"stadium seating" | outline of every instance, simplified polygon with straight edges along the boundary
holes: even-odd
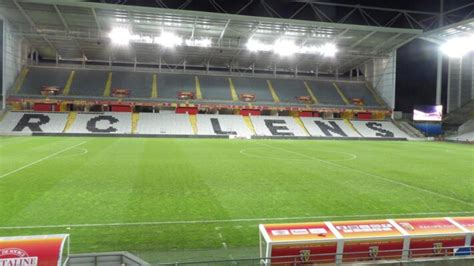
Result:
[[[41,86],[56,86],[63,89],[67,82],[71,70],[57,69],[52,70],[48,68],[30,68],[27,75],[18,93],[24,95],[30,95],[41,94]]]
[[[298,101],[298,97],[304,96],[311,97],[308,88],[317,99],[316,105],[325,106],[344,106],[346,103],[336,89],[335,82],[342,93],[349,101],[353,98],[363,99],[366,106],[381,107],[363,82],[331,81],[317,80],[285,79],[254,77],[237,77],[205,75],[120,71],[81,69],[75,69],[75,74],[71,80],[71,85],[62,97],[73,98],[84,98],[113,97],[111,90],[118,88],[130,90],[129,98],[143,101],[150,101],[150,98],[157,98],[153,101],[176,101],[179,92],[190,92],[195,94],[195,101],[210,103],[227,103],[231,101],[242,101],[238,97],[242,94],[249,94],[255,96],[255,102],[261,104],[275,106],[293,105],[304,104]],[[58,86],[61,90],[65,88],[72,70],[43,67],[31,67],[19,91],[11,94],[21,96],[41,96],[41,86]],[[234,96],[231,91],[231,81],[235,90]],[[154,81],[156,76],[156,85]]]
[[[69,95],[74,96],[96,96],[94,97],[103,96],[104,92],[108,75],[109,72],[105,71],[81,70],[83,71],[76,71],[75,77],[72,83],[70,90]]]
[[[293,117],[267,116],[252,116],[251,119],[257,135],[260,136],[267,136],[288,137],[295,136],[299,137],[303,137],[308,136],[304,130],[296,123]]]
[[[387,121],[352,121],[352,123],[358,132],[364,137],[371,137],[392,138],[409,138],[409,136],[398,128],[391,122]]]
[[[450,140],[466,142],[474,142],[474,132],[468,132],[463,134],[454,136],[447,138]]]
[[[302,120],[306,129],[307,129],[311,136],[320,137],[362,137],[358,133],[351,128],[344,120],[324,120],[318,117],[303,117]]]
[[[271,81],[276,93],[279,97],[280,101],[284,103],[287,102],[297,102],[297,97],[304,96],[309,96],[309,95],[304,85],[304,82],[300,80],[295,80],[287,79],[289,80],[281,79],[273,79]]]
[[[119,88],[130,89],[130,98],[147,98],[151,97],[152,83],[152,74],[150,73],[132,72],[118,71],[112,73],[112,79],[111,88]]]
[[[458,133],[454,135],[447,138],[450,140],[459,141],[467,141],[471,142],[474,141],[474,119],[470,119],[459,127],[457,132]]]
[[[193,135],[193,131],[190,122],[188,114],[161,113],[141,113],[138,121],[137,130],[137,134],[152,135]]]
[[[157,78],[158,96],[160,98],[176,99],[179,92],[195,92],[195,77],[191,75],[169,74],[159,74]]]
[[[29,133],[33,132],[52,133],[103,134],[130,134],[147,135],[231,135],[247,137],[252,135],[270,137],[332,137],[343,138],[351,137],[362,138],[411,138],[390,121],[351,121],[339,119],[326,120],[319,117],[305,117],[297,118],[285,116],[250,116],[251,126],[245,123],[243,115],[230,115],[200,114],[193,116],[186,114],[177,114],[172,111],[163,111],[159,113],[138,113],[136,124],[132,122],[132,113],[123,112],[79,113],[68,124],[68,113],[56,112],[49,113],[41,112],[8,112],[0,123],[0,133],[6,134],[11,133]],[[472,140],[472,131],[456,137],[462,140]],[[251,125],[255,130],[256,134],[252,134]]]
[[[74,122],[71,127],[67,131],[67,133],[98,134],[131,134],[132,130],[131,125],[131,113],[122,113],[108,112],[106,113],[78,113],[76,118]]]
[[[200,135],[229,135],[244,136],[248,136],[252,135],[250,130],[245,123],[242,116],[234,115],[212,115],[199,114],[197,117],[197,133]]]
[[[200,87],[202,94],[203,99],[214,100],[218,100],[231,101],[232,99],[230,92],[230,88],[228,78],[220,76],[198,76],[198,80],[200,83]]]
[[[337,84],[343,93],[349,101],[352,99],[362,99],[365,106],[377,106],[379,105],[376,100],[372,94],[368,89],[365,83],[363,82],[337,82]]]
[[[252,94],[256,96],[256,102],[273,102],[273,99],[268,87],[267,80],[263,78],[246,78],[240,77],[238,78],[234,77],[232,78],[237,94]]]
[[[41,132],[44,133],[61,133],[65,126],[67,121],[68,115],[67,113],[50,113],[28,112],[8,112],[0,123],[0,132],[3,133],[16,133],[14,132],[23,133]]]
[[[345,105],[345,104],[341,97],[336,90],[332,81],[308,81],[307,83],[317,98],[320,104],[329,105]]]

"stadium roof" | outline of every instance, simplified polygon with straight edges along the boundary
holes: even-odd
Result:
[[[423,30],[356,25],[313,21],[225,14],[195,11],[72,1],[44,0],[0,0],[0,9],[3,15],[14,27],[14,34],[25,37],[44,59],[76,60],[81,62],[85,57],[88,62],[106,62],[146,65],[156,65],[160,62],[167,67],[187,66],[204,67],[208,64],[212,67],[270,70],[276,67],[283,70],[311,71],[317,69],[321,72],[331,72],[338,68],[340,72],[347,71],[371,58],[386,57],[388,52],[406,43],[421,34]],[[308,45],[322,45],[326,43],[335,43],[339,51],[334,58],[311,54],[296,54],[285,59],[271,52],[251,52],[246,49],[246,44],[249,39],[255,39],[265,42],[273,42],[279,38],[290,39],[298,43]],[[129,47],[119,47],[111,45],[108,34],[115,27],[127,27],[134,34],[144,40],[150,36],[159,35],[161,31],[172,32],[187,39],[210,38],[211,47],[181,46],[169,49],[147,41],[132,42]]]
[[[464,20],[447,26],[424,33],[422,37],[424,39],[436,43],[441,44],[454,38],[464,37],[468,35],[474,35],[474,18]]]

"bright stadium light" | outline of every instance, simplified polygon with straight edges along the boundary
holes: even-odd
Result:
[[[185,42],[186,46],[203,47],[210,47],[212,43],[210,38],[202,38],[200,39],[189,39],[185,40]]]
[[[279,39],[272,44],[267,44],[255,39],[250,39],[246,44],[247,49],[252,52],[268,52],[272,51],[276,54],[283,56],[289,56],[297,53],[300,54],[319,54],[323,56],[330,57],[334,57],[338,51],[336,45],[331,43],[327,43],[323,45],[317,45],[307,46],[303,45],[299,46],[294,41],[286,39]]]
[[[331,43],[328,43],[320,47],[320,51],[319,51],[323,56],[328,57],[334,57],[338,51],[337,46]]]
[[[298,53],[305,54],[319,54],[323,56],[330,57],[334,57],[338,50],[336,46],[337,45],[335,45],[331,43],[325,43],[327,44],[316,46],[318,45],[308,46],[303,46],[298,49]]]
[[[167,32],[162,32],[162,33],[159,37],[155,37],[155,43],[156,43],[163,46],[168,48],[172,48],[176,46],[179,46],[183,44],[183,39],[173,33]]]
[[[257,40],[251,39],[246,43],[246,45],[247,49],[252,52],[267,51],[271,51],[272,49],[272,45],[263,43],[263,42]]]
[[[474,35],[467,37],[461,37],[453,39],[450,40],[440,46],[440,50],[445,54],[450,57],[456,58],[460,58],[472,51],[474,51]]]
[[[276,41],[273,46],[273,51],[277,54],[281,56],[289,56],[295,54],[298,50],[299,49],[294,42],[290,40],[280,39]]]
[[[124,46],[129,44],[131,39],[132,39],[132,35],[128,29],[126,28],[114,28],[108,35],[109,38],[111,39],[112,43],[117,45]]]

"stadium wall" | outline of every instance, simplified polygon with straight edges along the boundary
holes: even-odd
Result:
[[[474,51],[469,54],[461,58],[449,58],[448,83],[448,98],[447,109],[448,113],[453,110],[457,109],[463,105],[474,99]]]
[[[3,58],[2,62],[3,66],[2,81],[2,95],[4,95],[2,102],[2,109],[6,109],[6,104],[5,99],[9,89],[14,85],[15,79],[18,75],[22,67],[25,63],[22,56],[22,48],[24,48],[24,44],[19,37],[12,34],[12,30],[11,25],[4,17],[0,15],[0,18],[3,22],[3,47],[2,54]]]
[[[395,93],[396,71],[396,51],[392,51],[388,58],[379,58],[368,61],[364,65],[361,69],[364,69],[364,73],[367,80],[376,90],[390,108],[394,109],[395,105]]]

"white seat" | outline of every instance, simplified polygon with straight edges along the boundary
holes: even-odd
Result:
[[[354,126],[362,136],[367,137],[393,138],[409,138],[409,136],[398,128],[392,122],[388,121],[351,121]]]
[[[128,112],[106,112],[102,113],[78,113],[74,122],[72,126],[68,129],[67,133],[73,133],[96,134],[131,134],[132,129],[131,124],[131,118],[132,114]]]
[[[251,120],[258,136],[308,136],[305,132],[295,121],[293,117],[266,116],[251,116]]]
[[[249,136],[252,134],[251,132],[245,123],[242,116],[238,115],[216,115],[198,114],[197,117],[197,127],[199,135],[226,135]]]
[[[68,119],[68,113],[30,112],[8,112],[0,123],[0,132],[5,133],[23,132],[24,133],[40,132],[47,133],[59,133],[63,131]]]
[[[474,132],[469,132],[465,133],[462,133],[464,134],[449,137],[448,139],[459,141],[474,141]]]
[[[346,123],[344,120],[325,120],[319,117],[303,117],[302,120],[306,128],[311,136],[324,137],[362,137],[348,125]]]
[[[188,114],[178,114],[166,112],[167,113],[141,113],[138,121],[137,130],[137,134],[160,135],[193,135],[193,131]]]

